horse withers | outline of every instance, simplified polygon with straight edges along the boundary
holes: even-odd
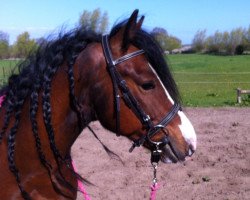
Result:
[[[191,156],[196,149],[196,136],[192,125],[181,109],[178,90],[164,58],[162,50],[152,36],[141,28],[143,21],[143,16],[138,20],[138,10],[135,10],[130,18],[120,23],[113,28],[109,35],[102,36],[87,29],[79,28],[62,35],[57,39],[44,43],[19,66],[20,74],[11,76],[7,85],[2,88],[0,94],[5,96],[0,112],[1,129],[0,136],[0,199],[76,199],[77,191],[77,180],[82,180],[81,176],[73,171],[70,153],[71,147],[81,132],[91,121],[98,120],[107,129],[132,140],[133,144],[130,149],[131,153],[134,148],[142,145],[154,152],[156,150],[162,153],[157,157],[166,163],[184,161],[187,156]]]

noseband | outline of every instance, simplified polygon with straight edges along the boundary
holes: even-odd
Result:
[[[155,149],[159,149],[159,146],[169,143],[169,141],[166,135],[163,139],[159,142],[152,141],[152,137],[165,128],[175,116],[180,109],[180,106],[177,102],[173,105],[169,113],[164,117],[162,119],[158,124],[154,125],[149,115],[148,116],[141,107],[139,103],[136,99],[132,94],[125,81],[117,70],[116,65],[126,61],[127,60],[145,53],[144,50],[140,50],[130,53],[115,60],[113,60],[112,54],[109,45],[109,40],[108,42],[109,36],[105,34],[102,38],[102,45],[104,54],[107,64],[107,68],[110,74],[113,86],[114,97],[116,121],[116,132],[119,136],[120,128],[120,100],[121,96],[119,94],[121,93],[124,101],[126,105],[130,108],[140,121],[147,131],[147,134],[143,135],[138,139],[134,141],[132,146],[129,151],[132,152],[134,148],[143,145],[147,141],[149,145],[153,146]]]

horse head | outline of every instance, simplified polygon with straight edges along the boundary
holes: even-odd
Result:
[[[120,135],[126,136],[134,142],[130,152],[137,146],[143,145],[151,150],[158,149],[162,150],[161,159],[164,163],[171,162],[184,161],[186,156],[191,156],[196,149],[196,135],[193,127],[186,115],[182,112],[179,101],[177,88],[166,63],[161,49],[151,35],[141,29],[144,17],[142,16],[137,22],[138,14],[138,10],[136,10],[127,21],[121,23],[113,28],[110,35],[103,36],[102,41],[102,45],[98,43],[89,46],[89,51],[94,52],[92,58],[92,68],[95,73],[92,76],[95,83],[91,89],[91,103],[96,117],[104,127]]]

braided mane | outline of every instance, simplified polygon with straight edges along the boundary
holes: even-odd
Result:
[[[5,99],[2,106],[7,110],[4,119],[4,124],[0,133],[0,143],[6,131],[9,127],[10,119],[13,112],[15,120],[14,124],[10,129],[8,136],[8,156],[9,168],[14,174],[22,194],[25,199],[29,199],[29,195],[22,188],[18,170],[15,165],[14,159],[15,143],[15,138],[18,128],[21,116],[22,107],[26,99],[30,97],[30,118],[32,126],[32,129],[35,140],[37,151],[42,164],[50,171],[52,166],[47,161],[41,147],[41,141],[38,132],[38,125],[36,120],[36,116],[38,109],[38,95],[40,91],[43,91],[42,96],[42,104],[44,121],[50,142],[50,146],[54,154],[56,160],[64,160],[57,149],[55,144],[53,127],[51,121],[51,106],[50,102],[51,94],[51,86],[52,80],[59,67],[66,62],[68,66],[68,73],[69,87],[71,103],[74,107],[73,109],[77,109],[74,93],[74,85],[73,66],[76,58],[81,51],[91,42],[100,42],[100,35],[88,30],[75,29],[63,35],[59,35],[59,39],[48,41],[40,45],[40,46],[36,52],[31,54],[18,66],[19,74],[10,76],[8,84],[0,90],[0,95],[5,95]]]

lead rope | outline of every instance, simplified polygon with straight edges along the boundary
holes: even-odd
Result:
[[[162,152],[163,151],[159,149],[159,147],[160,143],[156,143],[156,149],[151,152],[151,162],[153,169],[153,177],[152,184],[150,188],[151,188],[150,196],[150,200],[155,200],[156,198],[156,193],[157,191],[160,187],[158,183],[157,176],[157,170],[158,164],[160,160]]]
[[[157,181],[156,175],[157,171],[157,168],[158,164],[152,164],[153,168],[154,176],[152,183],[153,182],[150,188],[151,188],[150,196],[150,200],[155,200],[156,198],[156,193],[157,191],[160,187]]]

